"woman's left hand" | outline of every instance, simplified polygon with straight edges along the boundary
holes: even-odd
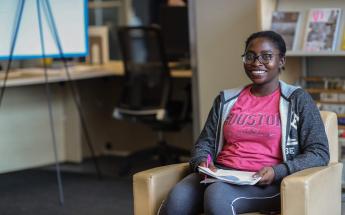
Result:
[[[255,173],[253,177],[261,177],[260,181],[257,183],[260,185],[269,185],[273,182],[275,175],[274,171],[272,167],[263,167],[262,169]]]

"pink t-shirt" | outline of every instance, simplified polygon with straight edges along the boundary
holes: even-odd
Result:
[[[226,119],[223,126],[224,140],[224,145],[220,153],[217,158],[217,163],[232,168],[250,171],[258,171],[263,167],[276,165],[282,161],[281,142],[281,127],[279,111],[280,87],[270,95],[259,97],[252,95],[250,91],[251,85],[242,91],[237,101],[234,105]]]

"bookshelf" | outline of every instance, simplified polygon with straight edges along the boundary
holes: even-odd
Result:
[[[296,11],[300,12],[300,22],[297,29],[296,35],[297,39],[296,43],[296,49],[287,53],[288,56],[345,56],[345,50],[341,50],[341,44],[344,31],[345,15],[345,1],[341,0],[323,1],[325,0],[258,0],[257,8],[258,18],[258,25],[259,29],[264,30],[270,29],[272,13],[275,11]],[[340,28],[336,38],[336,48],[335,52],[319,52],[315,53],[311,52],[305,52],[301,50],[303,43],[304,35],[306,27],[308,12],[312,8],[341,8],[342,12],[340,22]]]
[[[296,11],[300,12],[300,19],[295,33],[296,40],[294,50],[287,51],[286,55],[287,59],[286,66],[286,70],[282,72],[281,79],[293,84],[302,84],[309,92],[312,96],[319,95],[314,98],[318,105],[324,107],[328,105],[343,106],[345,111],[345,101],[324,101],[320,100],[320,94],[340,94],[345,95],[345,88],[332,88],[318,87],[316,88],[306,85],[307,82],[319,82],[323,80],[323,78],[336,78],[345,79],[345,50],[341,50],[342,41],[345,30],[345,0],[339,0],[325,1],[323,0],[257,0],[257,24],[259,30],[269,30],[271,25],[271,19],[273,11]],[[336,47],[334,51],[329,51],[309,52],[302,49],[304,40],[304,36],[307,26],[308,11],[312,8],[341,8],[340,25],[336,37]],[[340,136],[339,142],[344,152],[345,144],[345,137]],[[345,125],[339,125],[339,133],[345,132]],[[338,115],[339,119],[345,118],[345,113],[339,113]],[[345,161],[345,155],[340,155],[340,160]],[[320,78],[312,79],[315,77],[319,77]]]

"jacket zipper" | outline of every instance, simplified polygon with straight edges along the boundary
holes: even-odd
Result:
[[[219,143],[220,129],[221,125],[220,125],[222,121],[222,115],[224,104],[223,100],[224,100],[223,98],[224,96],[222,92],[221,97],[220,106],[218,115],[218,119],[216,133],[216,140],[215,138],[216,143],[215,145],[213,158],[215,158],[217,154],[218,149],[220,142]]]

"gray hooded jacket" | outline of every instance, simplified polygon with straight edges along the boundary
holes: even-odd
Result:
[[[275,181],[279,181],[284,177],[295,172],[311,167],[327,165],[329,161],[329,153],[328,142],[323,123],[319,111],[310,95],[300,88],[295,86],[289,85],[282,81],[280,81],[281,94],[279,108],[281,123],[282,134],[281,143],[281,148],[283,156],[283,162],[273,167],[275,174]],[[222,149],[224,141],[223,136],[223,124],[231,109],[237,100],[240,93],[245,87],[233,89],[224,90],[217,96],[211,109],[204,127],[199,137],[194,146],[192,153],[192,157],[190,161],[191,168],[196,171],[198,166],[201,162],[206,160],[208,154],[210,154],[214,162]]]

